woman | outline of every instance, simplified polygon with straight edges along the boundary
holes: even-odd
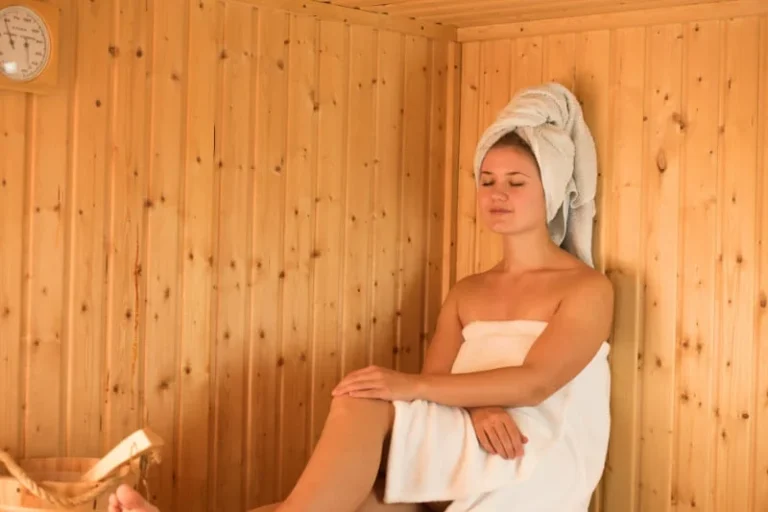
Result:
[[[542,403],[577,376],[591,362],[611,331],[614,292],[607,278],[551,241],[547,225],[545,196],[539,167],[530,146],[513,131],[494,144],[482,161],[478,184],[479,213],[487,228],[503,237],[503,260],[488,271],[465,278],[450,291],[441,310],[422,373],[418,375],[371,367],[349,374],[333,390],[334,399],[321,438],[295,488],[285,502],[257,509],[262,512],[363,511],[397,511],[445,510],[447,502],[384,504],[380,492],[375,492],[380,466],[384,466],[383,448],[395,424],[396,408],[406,408],[412,402],[440,404],[452,410],[467,409],[477,441],[489,457],[499,460],[525,459],[524,444],[535,432],[519,432],[509,408],[530,408]],[[483,327],[484,322],[540,328],[521,365],[452,374],[469,325]],[[114,497],[112,510],[153,511],[125,487]],[[525,488],[526,481],[515,485]]]

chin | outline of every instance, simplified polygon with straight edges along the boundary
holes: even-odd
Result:
[[[500,235],[516,235],[525,233],[534,229],[534,226],[521,226],[508,221],[504,222],[504,221],[490,219],[483,222],[487,230]]]

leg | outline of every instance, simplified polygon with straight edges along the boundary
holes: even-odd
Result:
[[[384,504],[382,499],[383,493],[383,480],[377,480],[374,490],[370,492],[368,496],[363,503],[357,510],[357,512],[425,512],[430,510],[421,504]],[[275,512],[277,507],[281,504],[274,504],[252,510],[251,512]]]
[[[373,487],[380,465],[383,443],[392,426],[394,419],[394,407],[390,402],[343,397],[334,399],[320,439],[305,469],[287,500],[276,511],[281,512],[354,512],[361,506]]]

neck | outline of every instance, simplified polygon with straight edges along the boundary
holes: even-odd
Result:
[[[503,240],[503,252],[504,258],[502,264],[504,273],[516,274],[543,267],[553,262],[559,254],[559,248],[551,241],[548,231],[544,228],[507,236]]]

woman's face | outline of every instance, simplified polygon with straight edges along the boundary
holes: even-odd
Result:
[[[537,165],[534,159],[520,147],[494,147],[487,153],[482,164],[478,190],[478,200],[481,219],[491,231],[501,234],[515,234],[546,226],[546,207],[542,183]]]

